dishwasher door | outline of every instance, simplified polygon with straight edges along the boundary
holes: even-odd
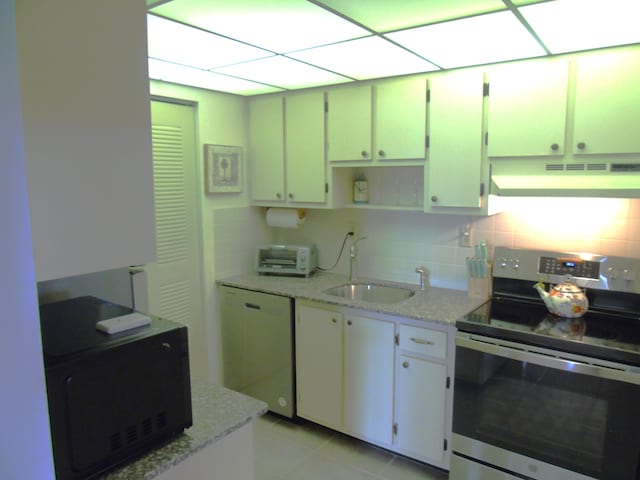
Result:
[[[222,329],[223,369],[224,387],[241,392],[266,402],[271,411],[290,418],[295,415],[293,329],[293,299],[286,297],[223,286],[220,290],[222,306]]]

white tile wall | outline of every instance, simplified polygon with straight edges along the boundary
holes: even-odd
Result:
[[[640,199],[513,199],[509,212],[482,218],[448,215],[429,215],[418,212],[384,211],[357,209],[331,210],[308,210],[306,222],[297,229],[278,229],[267,227],[264,220],[264,208],[239,208],[216,210],[215,215],[216,278],[238,273],[238,265],[243,265],[249,272],[252,268],[252,255],[256,244],[266,241],[291,242],[315,242],[319,248],[320,267],[331,267],[335,262],[346,232],[353,230],[357,236],[367,236],[359,245],[358,273],[362,276],[418,284],[417,265],[426,265],[431,273],[431,285],[463,290],[467,288],[465,258],[473,254],[471,249],[458,246],[459,227],[471,222],[474,243],[484,239],[490,247],[501,245],[519,248],[532,248],[568,251],[588,251],[602,254],[628,256],[640,258]],[[347,274],[349,240],[334,271]]]

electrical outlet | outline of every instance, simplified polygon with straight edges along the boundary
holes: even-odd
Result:
[[[465,224],[459,227],[459,231],[458,242],[460,247],[465,247],[470,248],[472,245],[472,229],[471,224]]]

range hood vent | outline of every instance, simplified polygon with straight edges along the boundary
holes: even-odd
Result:
[[[585,197],[640,198],[640,163],[608,163],[604,162],[590,163],[540,163],[534,164],[520,161],[511,162],[493,162],[492,167],[492,177],[491,193],[502,196],[546,196]]]

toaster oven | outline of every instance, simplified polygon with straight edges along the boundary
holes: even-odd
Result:
[[[318,264],[318,259],[317,248],[315,244],[302,245],[272,244],[266,244],[257,246],[255,258],[255,271],[260,274],[266,274],[292,276],[302,276],[307,277],[312,274]]]

